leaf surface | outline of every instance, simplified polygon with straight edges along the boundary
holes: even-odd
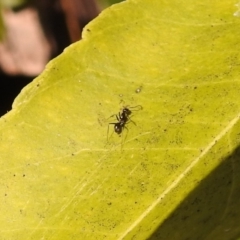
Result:
[[[132,0],[110,7],[86,27],[81,41],[68,47],[62,55],[50,62],[43,73],[22,91],[15,101],[11,112],[1,118],[0,125],[1,192],[0,216],[1,236],[6,239],[57,239],[232,239],[240,235],[239,219],[239,160],[240,122],[240,86],[239,73],[240,55],[239,46],[240,38],[239,32],[240,18],[235,15],[237,8],[234,1],[163,1]],[[121,111],[124,106],[132,110],[131,118],[120,137],[112,130],[117,120],[114,115]]]

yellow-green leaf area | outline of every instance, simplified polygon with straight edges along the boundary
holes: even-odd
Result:
[[[85,28],[82,40],[66,49],[63,54],[49,63],[44,72],[21,92],[15,101],[11,112],[1,118],[0,127],[1,191],[0,217],[1,237],[7,239],[49,239],[54,240],[71,239],[234,239],[240,235],[239,187],[240,183],[239,174],[240,110],[240,90],[239,69],[240,63],[239,36],[240,19],[236,13],[238,9],[235,2],[230,0],[193,2],[136,0],[123,2],[109,8]],[[114,132],[115,124],[121,122],[121,114],[124,107],[131,109],[132,113],[120,136]]]
[[[0,0],[0,5],[1,5],[6,8],[12,8],[19,7],[26,3],[28,0]]]
[[[2,8],[0,3],[0,42],[2,40],[4,33],[4,28],[2,16],[1,12]]]

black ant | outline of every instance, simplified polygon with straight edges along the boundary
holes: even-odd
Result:
[[[121,134],[124,128],[126,128],[125,126],[126,124],[129,120],[129,116],[130,116],[132,112],[127,108],[123,108],[122,113],[119,112],[119,113],[116,117],[118,121],[117,123],[110,123],[108,124],[113,124],[114,126],[114,130],[117,134]]]
[[[125,107],[124,107],[121,113],[119,112],[117,116],[116,114],[116,118],[118,122],[114,123],[109,123],[108,127],[108,131],[109,133],[109,125],[112,124],[114,125],[114,129],[115,133],[117,133],[119,136],[122,132],[124,128],[125,129],[126,128],[128,130],[127,128],[126,125],[129,121],[131,121],[136,125],[130,118],[130,116],[132,113],[132,112],[129,108]],[[138,105],[139,106],[132,107],[130,108],[134,108],[138,107],[140,111],[141,108],[142,110],[142,106]],[[108,133],[106,134],[108,135]]]

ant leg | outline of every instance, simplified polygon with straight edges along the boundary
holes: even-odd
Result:
[[[117,115],[114,114],[105,119],[106,120],[107,120]]]
[[[109,130],[109,124],[108,124],[107,137],[107,144],[108,142]]]
[[[110,118],[114,117],[114,115],[119,122],[120,117],[119,119],[120,115],[120,112],[118,115],[114,114],[107,118],[106,120],[108,120]]]
[[[115,125],[117,123],[110,123],[108,124],[107,137],[107,144],[109,139],[108,137],[109,135],[109,126],[110,124],[114,124]]]
[[[121,117],[120,111],[118,115],[116,115],[116,119],[119,121],[120,121]]]
[[[128,122],[132,122],[135,126],[137,126],[135,122],[129,117],[128,118]]]
[[[123,145],[126,140],[128,135],[128,131],[129,131],[127,127],[125,125],[124,128],[125,129],[126,129],[125,133],[126,131],[125,138],[122,133],[121,145],[121,149]]]

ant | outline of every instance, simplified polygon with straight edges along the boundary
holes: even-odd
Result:
[[[114,123],[109,123],[108,128],[108,133],[109,131],[109,125],[112,124],[114,125],[114,129],[115,133],[117,133],[119,136],[122,132],[124,128],[125,130],[125,127],[128,131],[127,127],[125,125],[130,121],[131,121],[136,125],[130,118],[130,116],[132,113],[132,112],[129,108],[125,107],[124,107],[121,113],[119,112],[117,116],[116,114],[116,118],[118,122]],[[132,108],[136,108],[136,107],[140,108],[138,110],[142,109],[142,106],[138,105],[134,107],[130,107]]]
[[[113,124],[114,126],[114,130],[117,134],[121,134],[124,128],[126,128],[125,126],[127,122],[128,122],[130,118],[128,117],[130,116],[132,112],[127,108],[125,108],[127,107],[123,108],[122,113],[119,112],[119,113],[116,117],[118,121],[117,123],[110,123],[108,124]]]

